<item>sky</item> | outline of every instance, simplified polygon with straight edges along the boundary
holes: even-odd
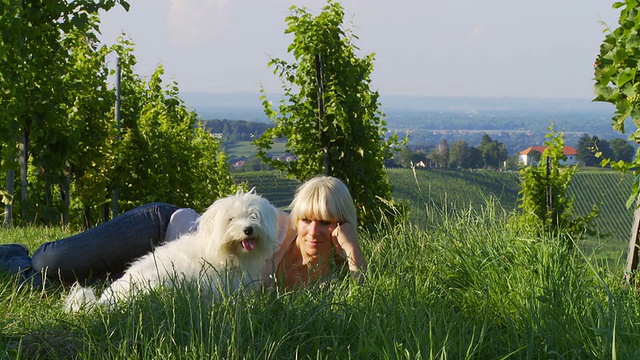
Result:
[[[607,28],[616,29],[619,11],[612,8],[613,0],[393,0],[341,0],[345,13],[345,24],[358,38],[352,43],[359,48],[358,57],[375,53],[371,87],[382,95],[537,98],[593,98],[593,65]],[[305,7],[316,16],[326,4],[324,0],[130,0],[129,12],[117,7],[101,15],[102,42],[112,45],[123,32],[135,43],[135,55],[138,59],[137,74],[147,77],[161,64],[165,69],[165,81],[176,81],[181,92],[208,92],[212,93],[259,92],[261,85],[270,93],[280,92],[280,80],[267,65],[270,58],[293,59],[287,50],[293,35],[284,34],[286,27],[285,19],[291,6]]]

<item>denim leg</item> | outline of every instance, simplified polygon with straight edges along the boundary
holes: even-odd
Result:
[[[23,283],[30,279],[36,287],[40,286],[39,276],[32,268],[32,267],[27,248],[21,244],[5,244],[0,246],[0,273],[11,276],[19,276],[19,282]],[[38,276],[38,280],[34,279]]]
[[[123,272],[131,261],[149,252],[157,245],[164,241],[166,229],[172,214],[178,207],[163,203],[151,203],[130,210],[96,227],[70,237],[43,244],[34,254],[31,260],[32,266],[35,271],[42,271],[48,281],[60,281],[68,284],[77,281],[83,282],[104,279],[108,276],[117,276]]]

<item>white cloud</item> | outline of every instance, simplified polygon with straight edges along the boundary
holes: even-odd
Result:
[[[189,47],[200,44],[220,35],[228,25],[229,19],[227,12],[227,6],[230,0],[171,0],[167,22],[171,44],[176,47]]]

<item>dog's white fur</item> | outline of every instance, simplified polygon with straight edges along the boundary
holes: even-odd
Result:
[[[241,288],[256,288],[262,284],[261,273],[266,262],[277,249],[279,242],[277,238],[277,209],[265,199],[252,191],[247,193],[239,192],[234,195],[216,200],[199,218],[197,231],[183,236],[158,248],[133,262],[121,278],[112,283],[98,298],[91,288],[82,287],[76,283],[65,300],[66,311],[72,312],[91,308],[96,305],[112,305],[159,286],[171,286],[180,281],[196,281],[202,293],[217,296],[220,290],[235,291]]]

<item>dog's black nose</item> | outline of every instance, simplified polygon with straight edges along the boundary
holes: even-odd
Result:
[[[251,235],[252,235],[253,231],[253,227],[249,226],[249,227],[244,228],[244,234],[248,236]]]

